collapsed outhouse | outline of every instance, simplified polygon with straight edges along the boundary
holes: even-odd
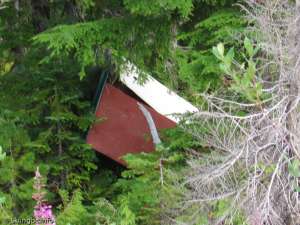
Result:
[[[142,104],[149,111],[158,130],[166,129],[175,127],[178,121],[176,115],[189,112],[192,113],[197,111],[197,108],[182,98],[149,75],[146,80],[142,85],[138,80],[139,72],[136,67],[128,63],[123,69],[120,75],[120,81],[124,87],[129,90],[132,94],[112,85],[107,82],[108,74],[104,72],[100,78],[97,93],[96,116],[100,122],[95,123],[89,130],[87,138],[87,143],[91,145],[95,150],[120,163],[125,164],[121,157],[129,153],[150,152],[154,150],[154,146],[147,121],[139,107],[138,103]]]

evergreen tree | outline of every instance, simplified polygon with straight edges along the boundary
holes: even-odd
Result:
[[[217,67],[217,61],[211,51],[212,46],[221,41],[229,45],[235,44],[238,49],[239,43],[233,42],[232,35],[241,30],[245,23],[240,17],[239,11],[231,5],[236,1],[226,0],[219,1],[213,0],[81,0],[46,1],[40,0],[22,1],[17,0],[6,2],[1,10],[0,29],[0,145],[4,148],[0,155],[0,222],[13,216],[19,217],[32,215],[33,207],[32,195],[33,173],[38,165],[42,174],[47,177],[48,198],[56,209],[57,224],[101,224],[120,225],[174,223],[169,218],[182,219],[176,217],[173,210],[182,195],[181,188],[177,185],[182,179],[181,171],[186,167],[185,158],[191,148],[204,150],[192,138],[180,130],[169,131],[163,136],[164,145],[153,153],[125,156],[128,166],[119,177],[100,164],[95,152],[85,144],[85,135],[90,125],[96,121],[93,114],[90,102],[94,76],[89,78],[87,70],[90,66],[99,65],[105,67],[112,65],[111,70],[117,74],[125,60],[131,61],[141,69],[149,72],[186,97],[197,103],[195,96],[199,91],[214,90],[221,86],[224,77]],[[5,154],[5,160],[1,158]]]

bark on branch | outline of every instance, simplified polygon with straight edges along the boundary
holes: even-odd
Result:
[[[161,143],[161,142],[156,126],[152,117],[150,113],[142,104],[138,102],[137,105],[138,103],[139,108],[142,112],[146,119],[150,130],[153,141],[154,144],[157,145]]]

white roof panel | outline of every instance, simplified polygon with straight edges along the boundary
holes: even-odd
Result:
[[[137,95],[154,109],[161,114],[167,117],[176,123],[180,121],[174,114],[194,113],[198,111],[198,109],[190,103],[175,93],[159,82],[151,76],[147,74],[147,78],[146,82],[141,85],[138,81],[139,72],[137,68],[131,63],[127,63],[124,67],[121,73],[120,78],[122,83],[123,83]]]

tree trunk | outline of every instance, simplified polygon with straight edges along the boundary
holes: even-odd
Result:
[[[31,0],[32,14],[32,24],[34,28],[36,33],[39,33],[47,29],[47,25],[48,21],[50,18],[50,12],[49,1],[47,0]]]

